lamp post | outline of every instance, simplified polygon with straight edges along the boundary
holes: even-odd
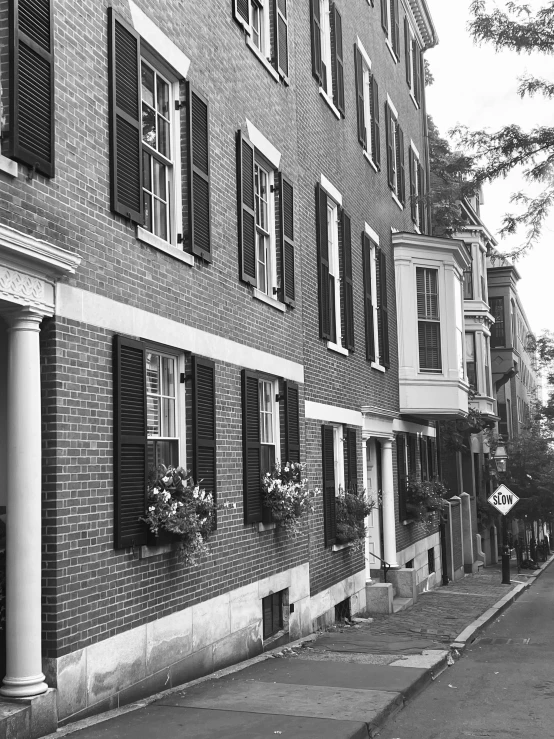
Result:
[[[503,547],[502,552],[502,584],[510,584],[511,580],[510,573],[510,550],[508,540],[508,528],[506,515],[503,515],[502,528]],[[507,464],[507,455],[505,446],[501,442],[494,453],[494,459],[496,466],[497,472],[502,474],[506,472]]]

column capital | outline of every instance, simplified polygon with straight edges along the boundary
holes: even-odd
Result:
[[[1,314],[8,325],[8,331],[40,331],[40,325],[45,315],[32,308],[22,307],[22,308],[10,310]]]
[[[381,442],[384,448],[388,449],[392,449],[392,445],[393,439],[392,437],[386,437],[381,440]]]

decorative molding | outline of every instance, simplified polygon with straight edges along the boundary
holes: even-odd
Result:
[[[0,266],[0,292],[16,298],[22,298],[26,300],[41,301],[44,299],[44,282],[39,279],[15,270]]]
[[[21,265],[28,266],[31,270],[45,276],[64,274],[74,274],[81,261],[80,257],[66,250],[4,225],[0,225],[0,262],[5,256]]]

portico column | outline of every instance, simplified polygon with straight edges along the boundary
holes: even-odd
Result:
[[[388,564],[394,567],[398,567],[396,556],[396,537],[393,474],[392,439],[384,439],[381,444],[382,482],[383,531],[384,551],[384,558]]]
[[[42,316],[30,310],[23,309],[7,317],[9,328],[8,348],[7,407],[7,496],[6,519],[6,623],[7,671],[0,694],[12,697],[28,697],[45,692],[47,688],[42,671],[41,636],[41,418],[39,333]]]

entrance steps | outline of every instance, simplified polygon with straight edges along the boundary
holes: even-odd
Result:
[[[366,606],[369,614],[393,614],[410,608],[417,600],[416,571],[409,568],[398,568],[387,572],[387,582],[381,582],[376,579],[366,583]],[[381,571],[374,573],[380,578]]]
[[[56,689],[50,689],[41,695],[26,699],[16,699],[0,698],[0,737],[8,739],[34,739],[56,731],[57,723]]]

